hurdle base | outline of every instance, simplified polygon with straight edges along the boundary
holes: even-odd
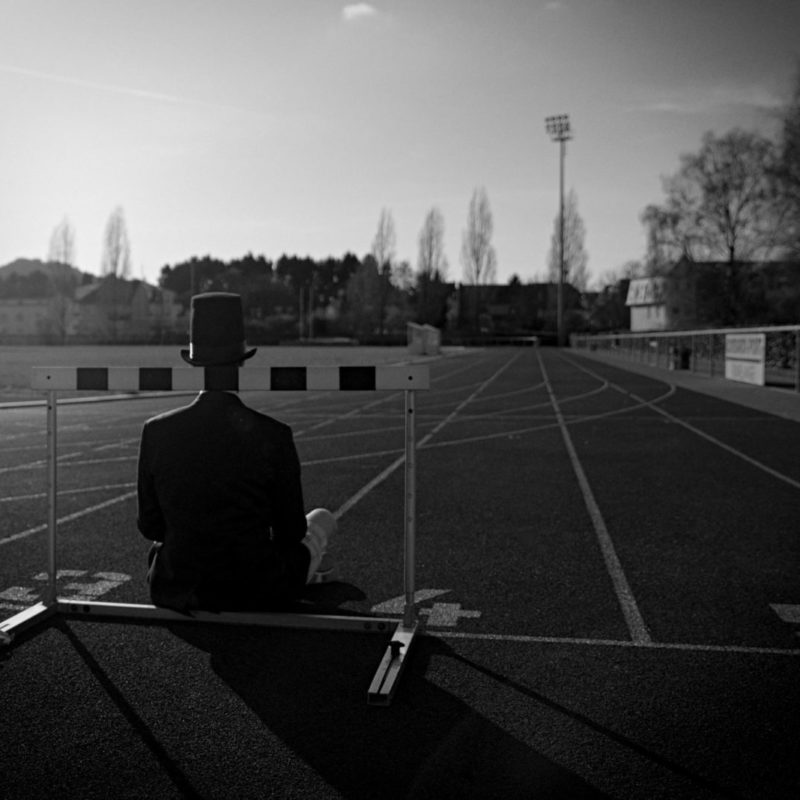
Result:
[[[57,604],[39,602],[8,618],[0,623],[0,645],[11,644],[16,634],[26,629],[37,625],[55,615],[58,611]]]
[[[140,620],[145,621],[215,623],[305,629],[333,630],[368,633],[387,633],[394,627],[394,632],[368,690],[367,701],[370,705],[388,706],[394,697],[414,639],[419,630],[419,620],[414,618],[410,626],[394,618],[286,612],[223,612],[195,611],[184,613],[152,605],[57,599],[53,604],[39,603],[0,623],[0,644],[10,644],[17,632],[43,622],[57,614],[98,619]]]
[[[395,618],[347,615],[320,614],[297,612],[246,612],[193,610],[185,613],[149,604],[136,604],[58,599],[55,604],[59,612],[71,616],[157,621],[164,622],[188,622],[215,623],[303,629],[341,630],[355,632],[369,632],[380,633],[389,632],[397,622]]]
[[[402,622],[398,624],[368,691],[367,703],[371,705],[388,706],[391,702],[398,686],[401,675],[405,667],[411,646],[419,629],[419,621],[415,619],[410,625],[406,625]]]

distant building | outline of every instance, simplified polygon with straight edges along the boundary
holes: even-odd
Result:
[[[51,319],[53,315],[53,298],[44,297],[42,298],[0,298],[0,341],[6,341],[11,343],[42,338],[47,338],[51,327]]]
[[[129,281],[112,276],[97,279],[66,265],[30,259],[18,259],[0,268],[0,342],[11,344],[85,342],[155,342],[172,340],[187,327],[182,323],[183,307],[176,302],[176,294],[139,280]]]
[[[139,280],[129,281],[109,275],[94,283],[79,287],[75,293],[73,311],[67,333],[73,339],[110,342],[120,341],[131,342],[147,342],[158,340],[159,336],[175,332],[183,309],[175,303],[175,293],[169,290],[163,290]]]
[[[626,303],[631,313],[631,331],[685,330],[695,328],[754,325],[800,324],[800,262],[694,262],[684,258],[677,262],[662,276],[631,280]]]
[[[667,311],[668,279],[664,277],[636,278],[630,281],[626,303],[630,310],[630,324],[632,332],[666,330],[670,326]]]
[[[525,284],[513,282],[505,285],[495,284],[480,285],[462,284],[457,288],[457,305],[456,324],[461,329],[471,329],[484,334],[510,334],[536,331],[557,330],[557,304],[558,286],[554,283],[533,283]],[[565,313],[580,316],[582,312],[581,295],[571,284],[563,284],[563,306]]]

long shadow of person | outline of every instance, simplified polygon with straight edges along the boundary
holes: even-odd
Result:
[[[431,658],[446,657],[452,652],[441,640],[423,636],[416,642],[392,706],[379,708],[366,705],[366,690],[387,642],[384,636],[314,631],[294,631],[176,624],[170,630],[186,642],[209,653],[211,668],[246,704],[265,726],[341,795],[348,798],[509,798],[600,798],[607,797],[573,773],[542,755],[425,677]],[[453,659],[453,665],[463,671],[464,665]]]

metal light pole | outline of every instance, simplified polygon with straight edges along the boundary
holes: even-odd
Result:
[[[557,324],[558,346],[563,347],[565,343],[564,329],[563,298],[564,270],[564,162],[566,141],[572,138],[569,119],[568,115],[549,116],[545,120],[546,129],[552,140],[559,142],[560,146],[559,216],[559,254],[560,258],[557,300]]]

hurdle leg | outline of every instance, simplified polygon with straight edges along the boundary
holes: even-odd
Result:
[[[391,701],[404,667],[419,626],[415,603],[415,548],[416,482],[415,400],[413,389],[405,391],[405,470],[404,535],[404,604],[403,621],[398,625],[386,650],[368,691],[368,703],[375,705],[388,705]]]
[[[47,604],[39,602],[21,611],[0,623],[0,645],[11,645],[15,635],[42,622],[56,614],[58,610],[56,604]]]
[[[45,588],[43,601],[35,604],[0,623],[0,645],[9,645],[16,634],[41,622],[57,613],[56,592],[57,553],[56,547],[57,489],[57,392],[51,389],[47,394],[47,488],[48,504],[47,525],[48,547],[48,580]]]
[[[407,628],[411,628],[416,618],[415,595],[415,564],[416,504],[416,447],[415,424],[415,392],[408,389],[405,393],[405,453],[404,476],[405,493],[404,508],[404,588],[405,598],[403,623]]]
[[[55,603],[57,595],[56,588],[57,564],[57,393],[54,389],[47,392],[47,465],[48,487],[48,514],[47,525],[48,547],[48,581],[45,593],[44,603],[49,605]]]

